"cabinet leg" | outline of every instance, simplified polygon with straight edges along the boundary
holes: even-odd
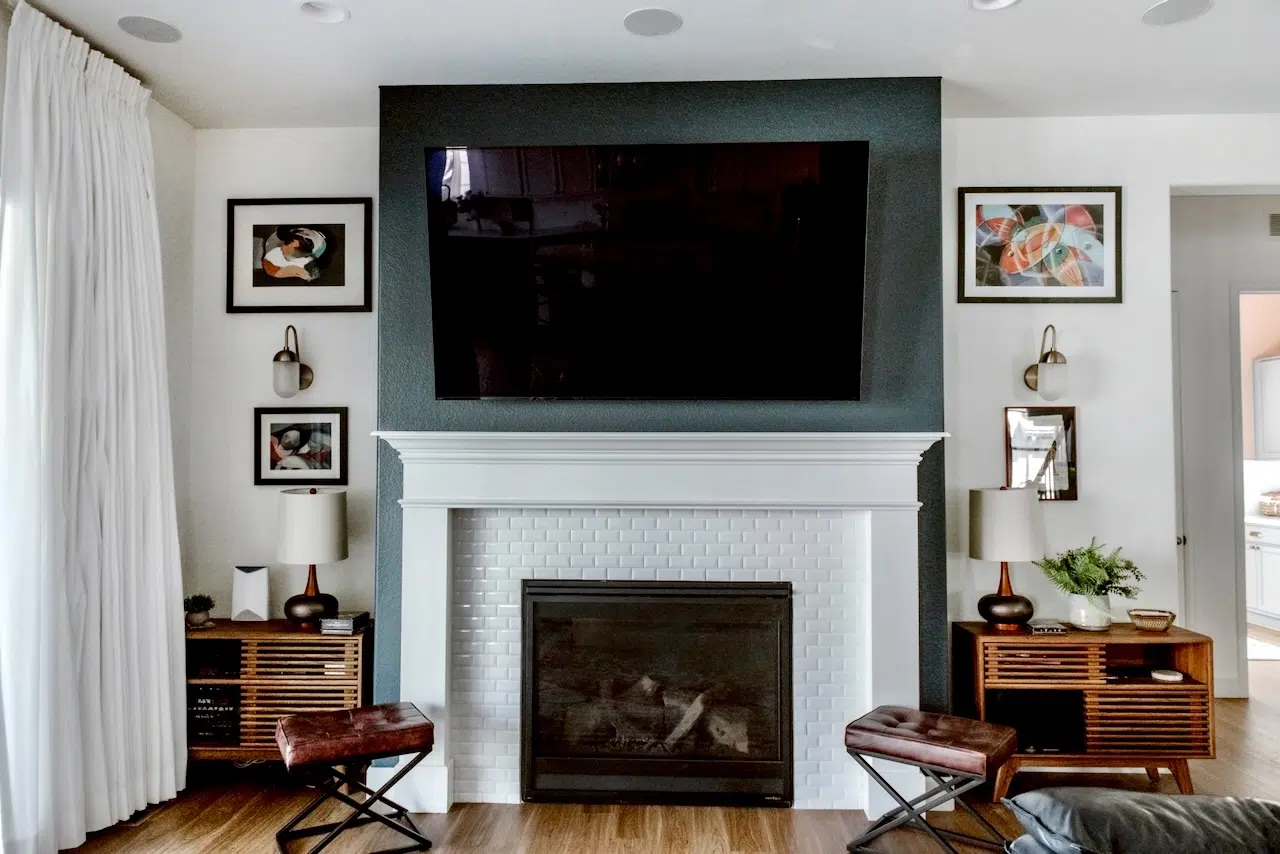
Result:
[[[1188,761],[1184,759],[1172,760],[1169,765],[1178,787],[1181,794],[1194,794],[1194,789],[1189,768]]]
[[[1146,766],[1146,773],[1151,783],[1158,784],[1160,775],[1158,766]]]
[[[992,802],[998,802],[1007,796],[1012,780],[1018,769],[1019,763],[1017,759],[1011,758],[999,768],[993,788]]]

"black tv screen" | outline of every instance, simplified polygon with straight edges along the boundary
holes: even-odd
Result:
[[[772,143],[428,149],[428,217],[436,391],[439,398],[817,400],[858,400],[862,358],[868,159],[867,142]]]

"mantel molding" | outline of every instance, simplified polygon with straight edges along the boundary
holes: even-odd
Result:
[[[924,452],[950,434],[938,432],[843,433],[683,433],[629,432],[618,433],[560,432],[447,432],[379,431],[372,434],[395,448],[404,463],[541,463],[600,465],[627,463],[653,464],[815,464],[828,465],[885,464],[918,465]]]

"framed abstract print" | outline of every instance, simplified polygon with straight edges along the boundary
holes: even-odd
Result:
[[[228,202],[228,259],[226,307],[229,313],[254,312],[367,312],[372,310],[373,204],[369,198],[337,198],[333,199],[233,199]]]
[[[291,407],[287,408],[256,408],[254,412],[254,429],[255,485],[329,486],[344,486],[348,484],[348,468],[347,407]]]
[[[1005,413],[1006,482],[1010,488],[1024,487],[1034,483],[1042,500],[1074,501],[1078,499],[1076,436],[1076,412],[1074,407],[1007,407]]]
[[[962,188],[958,191],[959,251],[959,303],[1122,303],[1121,193],[1120,187],[1084,187],[1080,188]]]

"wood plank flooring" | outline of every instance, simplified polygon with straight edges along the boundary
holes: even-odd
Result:
[[[447,815],[418,816],[418,825],[433,841],[436,854],[741,854],[842,854],[845,844],[868,822],[860,812],[707,808],[461,804]],[[273,832],[312,797],[273,768],[258,768],[243,772],[226,771],[219,777],[199,783],[135,827],[118,826],[93,835],[77,854],[263,854],[274,850]],[[1218,700],[1218,759],[1191,763],[1197,792],[1280,798],[1280,662],[1251,662],[1252,700]],[[1015,778],[1013,793],[1049,785],[1102,785],[1150,791],[1145,775],[1055,774],[1025,773]],[[399,844],[393,832],[373,825],[351,833],[327,850],[338,854],[359,854]],[[932,842],[915,831],[894,831],[874,846],[887,854],[936,854]],[[984,804],[979,807],[1006,835],[1017,836],[1018,826],[1003,806]],[[977,834],[973,821],[959,811],[932,815],[938,825]],[[1157,785],[1160,791],[1176,793],[1172,778],[1165,774]],[[330,813],[340,818],[346,814],[341,806]]]

